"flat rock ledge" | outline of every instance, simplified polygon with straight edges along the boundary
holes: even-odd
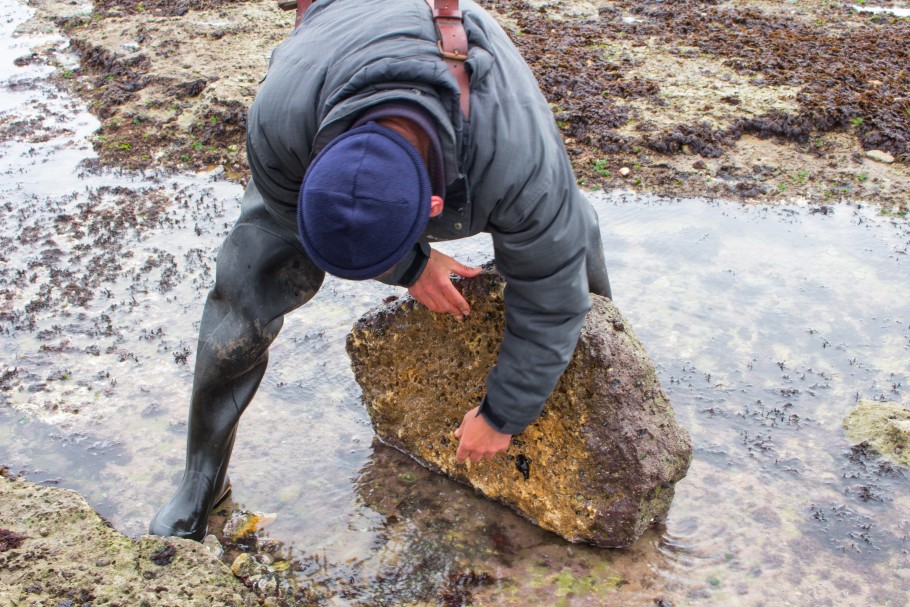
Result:
[[[42,486],[24,480],[0,477],[0,605],[49,606],[104,605],[108,607],[156,607],[165,605],[187,607],[234,607],[259,605],[258,598],[235,578],[232,572],[200,543],[182,539],[144,536],[137,542],[117,532],[89,506],[81,496],[69,490]]]
[[[477,405],[485,392],[485,376],[495,362],[504,326],[504,281],[495,271],[488,269],[476,278],[459,280],[458,286],[473,310],[464,322],[432,313],[409,298],[388,304],[358,320],[348,337],[347,349],[375,431],[381,441],[406,453],[429,468],[471,486],[489,498],[500,501],[534,523],[572,542],[585,542],[603,547],[625,547],[633,543],[650,525],[665,518],[673,498],[675,483],[685,476],[692,456],[689,433],[676,422],[673,409],[658,381],[653,365],[628,323],[609,299],[592,295],[593,306],[587,317],[575,354],[537,421],[514,439],[505,457],[468,466],[455,461],[457,442],[453,434],[467,410]]]
[[[844,421],[847,438],[854,444],[866,443],[882,456],[910,469],[910,407],[892,402],[882,402],[862,399],[859,404],[850,411]]]

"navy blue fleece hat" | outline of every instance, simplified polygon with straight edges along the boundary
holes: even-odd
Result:
[[[415,147],[395,131],[374,123],[369,123],[342,134],[327,145],[310,164],[301,185],[298,200],[298,230],[305,251],[317,266],[327,272],[346,279],[362,279],[373,278],[392,268],[414,246],[427,224],[430,210],[431,188],[427,168]]]

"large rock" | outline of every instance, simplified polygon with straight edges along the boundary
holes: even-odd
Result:
[[[844,421],[847,438],[854,444],[865,442],[883,456],[910,469],[910,409],[897,403],[862,400],[847,416]]]
[[[41,486],[24,480],[0,477],[0,605],[34,606],[99,605],[142,607],[177,605],[188,607],[230,606],[235,607],[258,605],[257,597],[240,583],[226,566],[215,558],[203,545],[189,540],[144,536],[137,542],[112,529],[80,495],[68,490]]]
[[[470,485],[488,497],[502,502],[533,522],[573,542],[585,541],[605,548],[631,545],[652,523],[666,516],[673,496],[675,483],[685,476],[692,455],[688,432],[676,423],[672,407],[659,384],[652,363],[626,321],[609,299],[592,295],[593,302],[573,358],[538,420],[514,439],[505,457],[469,466],[455,461],[457,441],[453,434],[467,410],[476,406],[484,393],[485,376],[495,362],[504,324],[503,281],[496,273],[488,270],[476,278],[461,280],[458,286],[472,307],[471,315],[463,322],[432,313],[411,299],[388,304],[357,321],[346,345],[376,433],[382,441],[409,454],[424,465]]]

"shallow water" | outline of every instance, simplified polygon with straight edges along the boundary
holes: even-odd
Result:
[[[859,397],[907,403],[910,350],[910,223],[859,205],[771,208],[604,193],[591,196],[601,218],[616,302],[650,352],[680,420],[691,432],[696,455],[688,476],[680,484],[668,521],[625,551],[570,545],[375,442],[344,352],[344,338],[355,320],[398,288],[330,279],[307,307],[287,319],[258,396],[243,418],[231,468],[233,506],[279,514],[263,535],[290,545],[301,584],[312,584],[327,605],[430,604],[551,605],[711,605],[904,605],[910,588],[910,474],[848,445],[840,422]],[[93,157],[86,138],[98,125],[85,109],[47,82],[48,67],[12,64],[36,42],[10,37],[27,10],[1,0],[3,58],[0,62],[1,207],[0,244],[0,463],[31,479],[77,490],[121,531],[136,537],[179,480],[197,325],[218,245],[239,211],[241,188],[212,174],[144,175],[93,171],[82,162]],[[487,237],[440,246],[468,264],[480,264],[492,253]]]
[[[851,8],[859,12],[868,12],[876,14],[890,14],[899,17],[905,18],[910,17],[910,8],[902,7],[878,7],[861,5],[855,5]]]

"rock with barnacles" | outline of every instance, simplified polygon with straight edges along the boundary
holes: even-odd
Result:
[[[459,280],[459,288],[472,307],[472,313],[463,323],[431,312],[410,299],[384,306],[360,319],[348,337],[347,349],[375,430],[382,441],[412,456],[426,466],[468,484],[490,498],[506,504],[536,524],[574,542],[585,542],[604,547],[628,547],[653,523],[667,516],[676,483],[685,476],[692,455],[688,432],[678,424],[650,360],[625,319],[609,299],[595,295],[573,358],[538,419],[514,439],[505,457],[469,466],[457,463],[455,430],[466,411],[474,407],[484,392],[486,374],[494,364],[504,325],[503,279],[489,268],[476,278]]]
[[[847,438],[854,444],[866,443],[884,457],[910,469],[910,407],[898,403],[863,400],[850,411],[844,421]]]

